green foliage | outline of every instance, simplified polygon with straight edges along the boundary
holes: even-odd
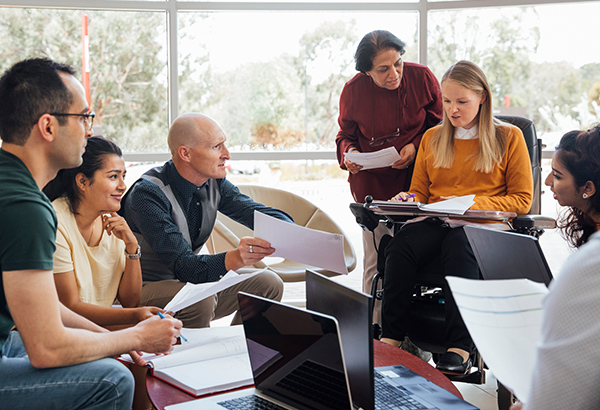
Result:
[[[226,131],[229,146],[275,149],[333,147],[337,129],[339,96],[344,85],[355,73],[353,57],[358,41],[366,33],[358,33],[355,20],[329,22],[303,34],[296,50],[267,61],[244,63],[229,70],[216,70],[211,64],[209,41],[211,13],[183,13],[178,14],[179,80],[179,108],[181,112],[199,111],[218,120]],[[541,63],[532,61],[540,40],[539,28],[525,28],[535,15],[534,8],[522,7],[495,15],[492,9],[429,12],[428,65],[439,79],[456,60],[465,59],[478,63],[485,72],[491,85],[494,105],[501,106],[505,95],[510,95],[512,106],[525,107],[525,115],[535,120],[538,130],[557,129],[563,116],[582,121],[596,115],[600,99],[600,64],[589,64],[577,69],[567,62]],[[88,11],[89,24],[92,108],[97,114],[95,125],[102,126],[102,134],[114,140],[126,151],[165,151],[168,126],[167,96],[168,86],[166,19],[165,12],[134,12]],[[4,42],[0,52],[0,69],[4,70],[17,61],[30,57],[41,56],[68,63],[81,70],[81,11],[40,9],[0,8],[0,34]],[[413,45],[404,56],[407,61],[415,61],[417,50]],[[582,96],[588,110],[587,117],[582,111]],[[233,50],[232,64],[238,64]],[[417,44],[416,35],[411,44]]]
[[[332,146],[338,129],[337,124],[339,96],[344,85],[355,73],[353,56],[356,48],[358,39],[355,30],[356,21],[352,20],[348,22],[340,21],[323,24],[311,32],[304,34],[300,40],[300,53],[296,61],[300,76],[305,75],[307,89],[308,111],[308,128],[311,136],[310,141],[322,146]]]
[[[82,60],[81,17],[85,12],[89,18],[91,107],[96,113],[95,125],[102,127],[102,135],[112,139],[126,151],[164,151],[166,147],[167,118],[166,23],[164,13],[108,12],[1,8],[0,13],[0,35],[4,42],[0,55],[0,68],[4,70],[19,60],[34,57],[45,57],[70,64],[81,73]]]

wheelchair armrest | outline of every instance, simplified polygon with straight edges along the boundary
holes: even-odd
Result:
[[[356,222],[360,225],[363,230],[373,232],[378,225],[380,220],[379,216],[372,211],[366,208],[364,204],[356,203],[350,203],[350,209],[354,216],[355,216]]]
[[[518,232],[538,237],[542,235],[545,229],[556,229],[556,223],[555,219],[550,217],[539,215],[524,215],[513,218],[512,223],[513,228]]]

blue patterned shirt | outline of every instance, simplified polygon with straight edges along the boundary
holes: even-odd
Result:
[[[142,179],[136,183],[124,205],[122,212],[132,231],[142,235],[162,261],[174,275],[181,282],[200,283],[216,281],[226,273],[225,262],[225,253],[214,255],[195,255],[172,218],[172,206],[160,188],[152,182]],[[292,218],[285,212],[256,203],[249,197],[241,193],[235,185],[225,179],[217,179],[221,197],[217,210],[252,230],[255,210],[288,222],[293,222]],[[165,165],[170,185],[178,202],[187,215],[190,232],[197,232],[197,225],[200,218],[192,213],[199,212],[194,194],[198,187],[179,175],[171,159]]]

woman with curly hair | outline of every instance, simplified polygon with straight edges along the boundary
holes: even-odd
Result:
[[[595,195],[597,185],[600,181],[600,125],[587,131],[570,131],[562,137],[556,149],[552,162],[552,171],[546,179],[545,184],[549,186],[559,204],[568,208],[559,216],[558,225],[568,242],[574,247],[578,248],[588,241],[591,235],[598,230],[600,222],[600,195]]]
[[[536,360],[531,382],[530,395],[526,403],[515,404],[511,409],[537,409],[562,408],[585,409],[600,408],[600,392],[597,388],[597,363],[600,358],[600,347],[598,343],[600,336],[600,305],[598,301],[600,285],[600,232],[600,196],[596,190],[600,185],[600,125],[586,131],[572,131],[565,134],[556,149],[552,162],[552,170],[545,182],[560,205],[567,207],[559,219],[559,225],[565,237],[578,251],[570,256],[557,276],[550,286],[550,291],[543,301],[543,315],[541,336],[538,344]]]

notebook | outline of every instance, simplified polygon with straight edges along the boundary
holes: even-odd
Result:
[[[350,391],[354,406],[368,410],[375,409],[403,408],[448,409],[477,409],[477,408],[402,365],[373,368],[373,346],[371,320],[372,296],[356,291],[315,272],[306,270],[306,293],[308,309],[330,315],[337,319],[339,326],[343,352],[350,385]]]
[[[537,238],[527,235],[473,226],[465,226],[464,230],[480,268],[481,273],[484,279],[518,279],[525,278],[548,286],[553,277]]]
[[[326,315],[285,305],[281,303],[240,292],[238,298],[253,376],[255,388],[211,396],[167,407],[167,409],[217,409],[260,408],[254,404],[249,407],[242,407],[240,402],[247,401],[255,402],[262,400],[285,409],[317,409],[321,410],[342,409],[352,410],[352,405],[337,322],[334,318]]]

